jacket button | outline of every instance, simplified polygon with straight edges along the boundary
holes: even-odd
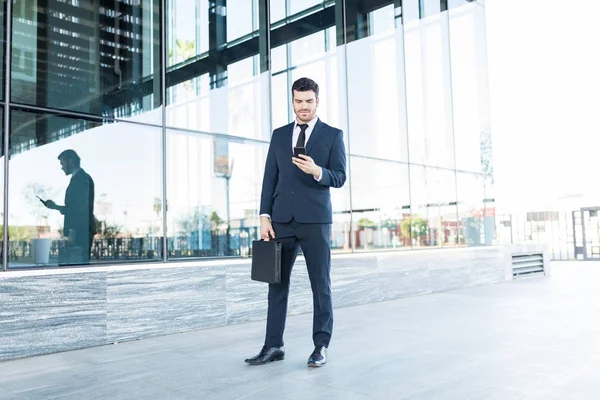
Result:
[[[292,194],[294,194],[294,191],[292,191]]]

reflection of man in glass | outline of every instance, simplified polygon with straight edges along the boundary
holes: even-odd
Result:
[[[60,206],[51,200],[47,200],[43,203],[47,208],[60,211],[64,215],[63,234],[68,238],[67,253],[67,263],[84,263],[89,262],[93,236],[96,232],[95,219],[93,214],[94,204],[94,183],[91,177],[80,167],[80,158],[75,151],[69,149],[64,151],[58,156],[62,169],[66,175],[72,176],[65,195],[65,206]]]

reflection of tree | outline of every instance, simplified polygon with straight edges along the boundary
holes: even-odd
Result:
[[[162,201],[159,197],[155,197],[153,201],[153,209],[156,214],[157,219],[158,219],[162,210]]]
[[[158,220],[162,211],[162,201],[160,197],[155,197],[153,201],[153,209],[156,214]],[[168,202],[166,202],[165,208],[167,212],[168,210]]]
[[[36,224],[41,234],[41,228],[48,225],[48,219],[50,214],[50,210],[44,206],[40,200],[35,196],[38,196],[44,200],[47,200],[53,196],[53,191],[50,186],[37,182],[34,182],[27,184],[22,193],[23,197],[31,212],[36,219]]]
[[[8,236],[11,241],[19,241],[32,239],[31,238],[33,234],[32,230],[22,226],[8,226]],[[0,240],[3,240],[3,226],[0,225]]]
[[[413,215],[411,219],[404,219],[401,224],[401,232],[402,236],[407,238],[409,237],[416,238],[426,236],[428,232],[428,221],[425,219],[417,215]]]
[[[169,65],[177,64],[185,61],[195,56],[196,54],[196,42],[194,41],[182,39],[176,39],[175,47],[175,51],[176,57],[173,56],[173,49],[169,49]],[[184,89],[184,98],[190,93],[195,94],[192,85],[192,81],[189,80],[183,83]]]
[[[169,65],[185,61],[191,58],[196,55],[196,43],[197,42],[183,39],[176,39],[176,45],[175,50],[176,54],[176,58],[173,57],[173,49],[169,49]]]
[[[96,215],[102,216],[102,219],[95,218],[96,228],[96,233],[103,238],[108,239],[114,238],[120,234],[123,227],[122,225],[118,225],[115,223],[109,223],[107,217],[112,214],[112,204],[107,199],[107,193],[103,193],[99,195],[99,203],[103,206],[96,210]]]
[[[357,220],[357,225],[360,227],[366,228],[367,227],[375,227],[376,225],[374,221],[370,220],[367,218],[361,218],[358,222]]]
[[[199,230],[202,225],[208,224],[208,216],[201,212],[200,208],[198,207],[192,211],[181,217],[177,221],[180,227],[182,232],[188,235],[191,233]]]
[[[481,244],[481,234],[484,229],[483,222],[483,218],[479,217],[469,217],[463,219],[464,239],[467,245],[476,245]]]
[[[489,129],[480,132],[480,151],[481,157],[480,161],[482,170],[483,173],[489,176],[493,179],[493,168],[492,145],[492,139],[491,132]]]
[[[230,89],[230,97],[229,95],[230,108],[231,134],[236,134],[242,136],[248,135],[248,129],[252,130],[255,128],[251,125],[249,126],[248,121],[253,119],[254,111],[254,105],[252,100],[255,96],[254,89],[254,83],[247,83]]]
[[[214,229],[218,228],[218,227],[226,221],[222,220],[216,211],[213,211],[211,215],[210,222],[211,220],[211,228]]]
[[[160,232],[161,228],[161,222],[162,222],[160,217],[161,215],[163,205],[162,200],[160,197],[155,197],[153,200],[153,209],[156,214],[157,223],[156,227],[152,226],[151,229],[153,234],[157,234],[162,237],[162,232]],[[166,202],[165,205],[165,210],[168,211],[168,202]],[[154,225],[154,223],[151,224]]]
[[[198,209],[195,209],[194,211],[182,217],[177,221],[180,227],[182,232],[188,235],[192,232],[198,229],[199,224],[201,219],[200,213]]]
[[[392,229],[393,230],[397,229],[398,221],[389,217],[386,217],[381,223],[381,227],[384,228]]]
[[[106,220],[102,221],[96,220],[97,232],[99,234],[104,238],[110,239],[111,238],[115,238],[121,232],[122,226],[115,224],[109,224]]]

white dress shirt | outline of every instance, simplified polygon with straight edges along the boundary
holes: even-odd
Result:
[[[308,142],[314,128],[318,119],[319,118],[315,116],[312,120],[307,123],[308,125],[307,129],[305,131],[305,147]],[[298,140],[299,135],[302,129],[298,126],[302,124],[300,121],[296,120],[293,132],[292,145],[292,153],[293,151],[293,147],[295,147]]]
[[[316,115],[312,120],[307,123],[309,125],[305,131],[305,147],[308,142],[311,135],[317,122],[318,118]],[[296,119],[293,132],[292,143],[292,156],[293,154],[293,149],[296,145],[301,129],[299,125],[303,123]],[[314,178],[318,183],[322,178],[322,168],[320,168],[320,172],[319,176]],[[270,219],[270,214],[262,214],[259,216],[265,216]]]
[[[316,115],[312,120],[307,123],[309,125],[305,131],[305,147],[308,142],[311,135],[318,119]],[[293,131],[292,144],[292,153],[293,149],[296,145],[301,129],[299,126],[302,123],[296,119],[295,126]],[[315,179],[318,183],[321,180],[322,176],[322,168],[318,177],[315,177]]]

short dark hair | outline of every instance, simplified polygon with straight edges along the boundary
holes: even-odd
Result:
[[[73,161],[73,163],[77,166],[81,165],[80,164],[80,158],[77,153],[73,150],[72,149],[68,149],[64,151],[58,156],[59,161],[60,160],[67,159]]]
[[[313,91],[316,97],[319,98],[319,86],[315,81],[311,79],[306,77],[302,77],[295,81],[292,86],[292,97],[295,91]]]

